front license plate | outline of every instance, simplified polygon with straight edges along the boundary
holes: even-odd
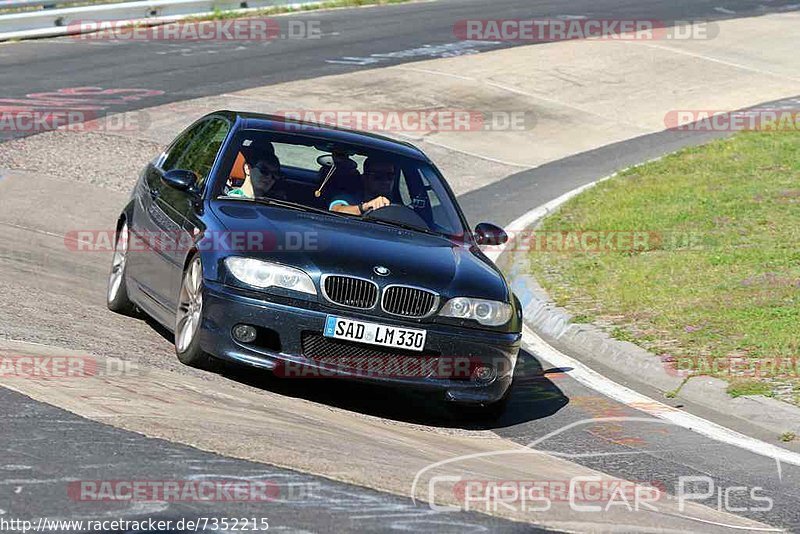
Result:
[[[425,330],[403,328],[358,321],[329,315],[326,319],[326,325],[323,333],[325,337],[347,340],[376,345],[397,348],[414,351],[423,351],[427,334]]]

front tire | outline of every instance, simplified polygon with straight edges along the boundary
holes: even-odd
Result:
[[[129,232],[127,222],[123,222],[122,226],[116,236],[115,248],[107,288],[107,307],[112,311],[123,315],[134,316],[136,313],[136,306],[129,298],[127,290],[126,279],[126,272],[128,252],[129,236]]]
[[[189,366],[206,369],[210,367],[211,357],[200,348],[199,335],[203,319],[203,283],[202,264],[199,254],[195,254],[190,261],[188,266],[183,275],[179,296],[175,332],[175,345],[177,357],[181,363]]]

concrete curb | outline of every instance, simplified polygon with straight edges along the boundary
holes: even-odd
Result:
[[[734,417],[774,435],[776,440],[785,432],[793,432],[800,435],[800,408],[778,400],[762,396],[730,397],[726,391],[728,383],[723,380],[706,376],[691,377],[684,385],[684,377],[667,371],[667,367],[660,357],[632,343],[618,340],[596,325],[573,322],[573,316],[565,309],[557,306],[546,291],[528,271],[527,255],[523,247],[515,247],[515,242],[525,235],[525,231],[537,228],[545,218],[557,210],[570,199],[601,182],[616,177],[615,173],[562,195],[563,196],[535,209],[509,225],[511,240],[497,255],[495,262],[506,273],[513,290],[522,304],[525,324],[538,334],[556,340],[585,364],[612,368],[621,375],[634,381],[646,384],[664,394],[680,389],[674,399],[687,401],[727,417]]]

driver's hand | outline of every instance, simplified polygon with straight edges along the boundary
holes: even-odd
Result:
[[[363,211],[365,212],[370,210],[374,210],[385,207],[390,205],[391,203],[387,198],[383,196],[379,196],[367,202],[363,202]]]

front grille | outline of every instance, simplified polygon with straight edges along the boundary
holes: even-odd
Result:
[[[439,366],[440,354],[430,351],[413,352],[373,346],[342,340],[328,338],[314,332],[302,332],[302,348],[304,357],[319,363],[325,367],[357,373],[355,374],[400,378],[453,378],[452,366]]]
[[[378,286],[367,280],[344,276],[328,276],[325,280],[323,284],[325,295],[330,301],[343,306],[362,309],[369,309],[375,306],[378,298]]]
[[[415,318],[424,317],[432,313],[438,302],[438,295],[428,290],[406,286],[389,286],[384,290],[382,304],[384,311],[391,314],[404,317]]]

